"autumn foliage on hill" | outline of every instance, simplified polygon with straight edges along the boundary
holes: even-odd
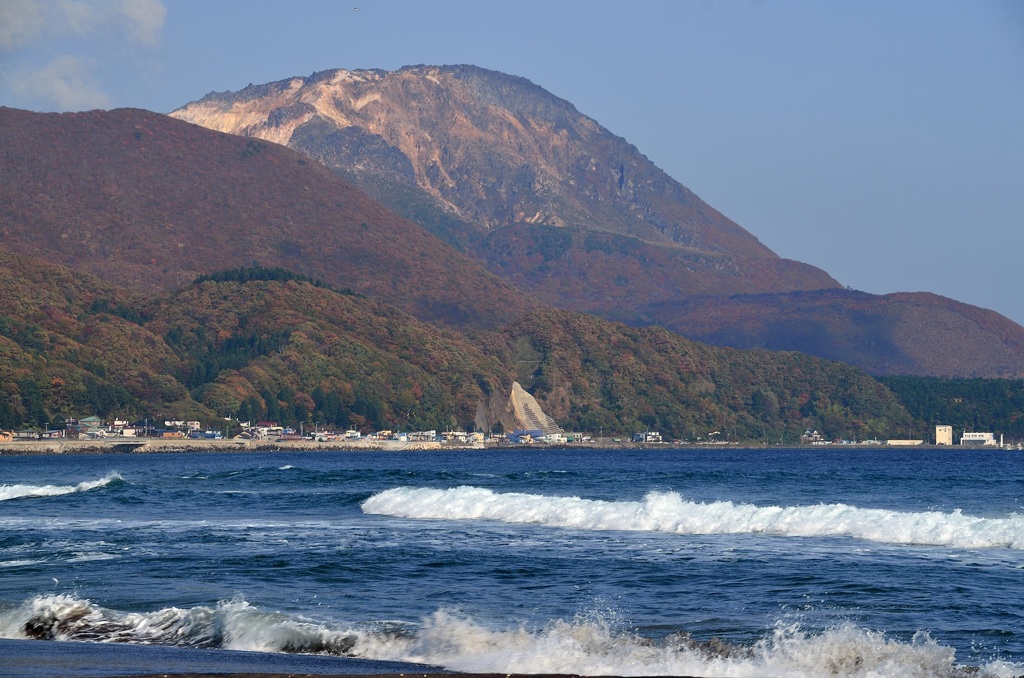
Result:
[[[89,276],[0,251],[0,426],[39,425],[70,417],[121,415],[133,418],[191,418],[220,423],[225,417],[270,418],[289,424],[330,424],[334,427],[391,428],[449,428],[460,422],[471,427],[478,403],[511,387],[501,366],[459,336],[421,322],[402,311],[355,294],[335,291],[301,280],[204,281],[169,294],[133,296]]]
[[[706,428],[746,439],[776,436],[793,442],[806,427],[860,435],[904,424],[908,417],[885,388],[858,370],[804,356],[710,348],[658,329],[636,329],[563,310],[532,314],[496,331],[468,336],[421,322],[406,312],[350,291],[334,290],[281,270],[256,267],[216,274],[172,292],[147,295],[132,294],[86,275],[0,251],[0,426],[36,425],[95,414],[133,418],[194,418],[220,426],[225,419],[272,419],[286,424],[364,429],[499,429],[512,424],[502,412],[514,378],[525,384],[565,428],[627,434],[651,428],[671,436],[692,438]]]
[[[519,379],[557,419],[569,421],[582,430],[629,431],[657,430],[674,437],[696,440],[717,431],[717,440],[733,439],[795,442],[805,429],[817,429],[848,440],[885,437],[888,431],[903,429],[912,422],[896,398],[883,386],[855,368],[797,353],[734,350],[697,343],[658,327],[632,328],[586,315],[562,311],[544,311],[519,320],[507,329],[509,349],[517,364],[529,366],[533,371],[520,369]]]
[[[865,437],[908,425],[909,416],[877,382],[855,369],[806,356],[709,348],[657,328],[640,330],[566,311],[554,311],[501,280],[423,229],[392,214],[325,168],[285,148],[249,138],[227,136],[142,110],[55,115],[0,109],[0,418],[2,428],[91,415],[221,422],[226,418],[365,429],[491,428],[512,425],[503,407],[514,379],[525,385],[564,428],[627,434],[654,427],[669,437],[693,438],[718,430],[723,437],[792,441],[808,427],[841,437]],[[645,270],[617,257],[636,245],[627,236],[528,224],[476,242],[482,248],[509,249],[504,262],[519,262],[579,295],[607,296],[632,304],[617,276],[638,278]],[[641,287],[653,298],[676,283],[648,275]],[[1012,339],[1012,333],[989,316],[958,313]],[[688,255],[680,248],[664,264],[685,268]],[[574,259],[583,250],[605,263],[593,268]],[[729,259],[706,254],[704,264],[716,267]]]

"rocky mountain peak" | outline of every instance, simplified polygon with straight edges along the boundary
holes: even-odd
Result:
[[[775,258],[774,254],[749,233],[721,215],[651,163],[637,149],[576,110],[574,106],[525,79],[471,66],[419,66],[390,71],[337,69],[246,88],[234,94],[212,94],[172,112],[172,116],[224,132],[257,137],[294,147],[339,170],[370,172],[388,180],[406,182],[425,192],[448,212],[486,230],[522,223],[581,228],[636,237],[646,242],[708,252]]]

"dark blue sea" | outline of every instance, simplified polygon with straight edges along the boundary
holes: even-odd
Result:
[[[196,672],[364,673],[405,669],[428,671],[724,676],[1024,676],[1024,453],[1014,451],[870,449],[850,448],[801,449],[573,450],[12,456],[0,457],[0,675],[31,678]]]

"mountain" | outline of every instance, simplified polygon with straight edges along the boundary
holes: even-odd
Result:
[[[402,219],[320,165],[282,146],[218,133],[159,114],[129,109],[67,114],[42,114],[0,107],[0,247],[86,271],[118,285],[144,291],[168,290],[183,285],[202,273],[251,264],[286,267],[343,288],[369,294],[433,322],[474,327],[493,327],[518,317],[539,304],[413,223]]]
[[[170,114],[219,131],[285,144],[319,161],[373,196],[486,266],[488,270],[547,304],[596,314],[635,325],[660,324],[689,337],[734,346],[757,346],[803,351],[861,366],[875,374],[1024,377],[1024,328],[990,312],[922,293],[877,297],[846,289],[821,269],[778,257],[749,233],[716,211],[651,163],[637,149],[557,97],[524,79],[470,66],[413,66],[396,70],[331,70],[229,92],[210,94]]]
[[[779,258],[747,231],[723,216],[651,163],[638,150],[558,98],[526,80],[470,66],[414,66],[392,72],[335,70],[244,89],[236,93],[214,93],[172,112],[172,116],[221,131],[283,143],[323,162],[380,198],[394,189],[380,189],[379,182],[402,188],[391,200],[413,217],[427,211],[430,223],[467,251],[484,254],[511,249],[518,268],[543,299],[546,289],[540,279],[557,273],[549,270],[578,259],[570,274],[576,276],[611,248],[617,261],[627,257],[649,267],[652,278],[665,280],[664,286],[700,284],[702,276],[714,278],[718,287],[731,292],[831,288],[839,285],[819,269]],[[532,258],[557,265],[539,267]],[[627,246],[614,236],[628,236]]]

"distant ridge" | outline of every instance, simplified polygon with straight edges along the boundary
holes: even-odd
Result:
[[[1024,375],[1024,332],[1020,326],[998,313],[929,293],[903,293],[876,295],[849,290],[826,290],[809,292],[700,298],[650,308],[652,320],[700,341],[746,349],[794,350],[846,362],[877,375],[926,375],[950,378],[981,377],[1019,378]]]

